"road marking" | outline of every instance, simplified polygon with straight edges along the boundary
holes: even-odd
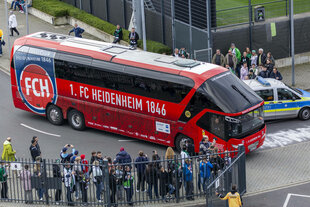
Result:
[[[42,131],[29,126],[22,123],[20,125],[29,129],[42,133],[48,135],[57,137],[61,137],[61,135],[54,134]]]
[[[10,76],[10,75],[9,71],[8,71],[0,66],[0,70],[6,74],[6,75]]]
[[[136,142],[138,140],[117,140],[120,142]]]
[[[301,128],[285,130],[277,131],[279,132],[268,134],[267,132],[266,138],[262,147],[261,148],[261,149],[268,148],[283,147],[287,145],[292,144],[297,142],[298,143],[305,141],[309,141],[310,139],[310,127],[304,127],[306,128]]]
[[[310,196],[309,195],[305,195],[295,194],[288,193],[287,197],[284,203],[283,207],[287,207],[288,204],[291,197],[294,196],[299,197],[310,198]]]

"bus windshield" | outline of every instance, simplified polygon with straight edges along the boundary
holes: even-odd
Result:
[[[260,129],[264,126],[263,111],[263,106],[250,112],[246,114],[238,116],[226,116],[218,114],[208,112],[201,117],[197,122],[197,125],[203,129],[206,130],[222,139],[227,141],[232,138],[237,138],[235,139],[243,138],[251,134],[255,131]]]
[[[206,100],[207,99],[215,105],[225,113],[237,113],[245,110],[262,102],[262,99],[258,95],[239,79],[235,75],[230,72],[227,72],[220,74],[209,79],[203,83],[197,91],[205,96]],[[205,107],[208,108],[208,106]]]

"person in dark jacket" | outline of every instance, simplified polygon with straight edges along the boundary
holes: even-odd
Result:
[[[277,69],[275,66],[273,69],[273,72],[270,74],[270,78],[273,78],[277,80],[282,80],[283,79],[281,74]]]
[[[84,31],[84,29],[80,28],[76,22],[73,29],[69,31],[69,36],[73,31],[75,35],[75,37],[77,37],[82,38],[82,34]]]
[[[203,156],[204,155],[210,154],[210,150],[209,149],[211,145],[211,141],[210,143],[209,138],[207,135],[203,135],[202,141],[199,144],[199,152],[202,152]]]
[[[258,51],[257,64],[257,65],[261,65],[261,64],[265,65],[266,63],[266,54],[264,53],[262,48],[261,47]]]
[[[62,163],[70,162],[70,158],[74,155],[75,151],[74,146],[69,144],[68,144],[64,146],[60,154],[61,162]],[[68,148],[72,148],[72,152],[70,153],[71,154],[67,153]]]
[[[129,42],[132,49],[135,49],[137,46],[139,38],[139,36],[137,32],[135,32],[135,29],[134,26],[129,34]]]
[[[157,170],[160,170],[161,164],[159,163],[161,163],[160,159],[161,160],[160,156],[159,156],[157,151],[155,150],[153,150],[152,160],[154,167],[156,167]]]
[[[248,78],[251,79],[255,79],[256,78],[256,74],[255,76],[253,69],[250,69],[249,71]]]
[[[40,155],[38,155],[42,157],[41,154],[41,150],[40,146],[38,142],[39,140],[37,136],[33,136],[32,140],[35,140],[36,141],[36,145],[37,149],[38,150]]]
[[[259,76],[263,77],[264,78],[269,78],[269,72],[268,72],[266,67],[264,66],[262,66],[262,70],[259,74]]]
[[[29,149],[30,149],[31,156],[33,161],[35,161],[37,156],[38,158],[40,155],[40,153],[36,145],[38,143],[34,140],[31,141],[32,143]]]
[[[160,195],[164,201],[165,199],[166,201],[166,196],[168,192],[168,174],[166,170],[165,170],[163,166],[161,166],[160,171],[158,176],[159,178],[160,189],[159,190]]]
[[[130,164],[132,160],[130,155],[125,151],[123,147],[122,148],[121,146],[120,151],[116,156],[116,158],[113,163],[115,164],[119,163],[117,164],[125,164],[129,163]]]
[[[213,166],[212,170],[213,169],[214,176],[217,176],[219,170],[222,170],[224,168],[224,164],[225,164],[223,159],[217,154],[218,152],[218,148],[216,147],[214,147],[214,155],[212,156],[211,157],[210,161]]]
[[[243,52],[243,56],[241,58],[241,65],[243,65],[243,63],[247,63],[247,66],[250,66],[250,60],[247,55],[247,52]]]
[[[116,30],[114,32],[114,39],[113,43],[120,43],[120,42],[123,38],[123,34],[122,29],[119,24],[118,26],[117,24]]]
[[[159,198],[158,191],[158,175],[156,166],[152,163],[149,163],[146,170],[146,181],[148,184],[148,194],[150,199],[152,199],[152,189],[154,185],[154,190],[156,198]]]
[[[56,205],[59,205],[59,203],[61,199],[62,191],[62,187],[61,180],[62,178],[60,166],[60,161],[58,158],[55,163],[51,166],[53,166],[53,177],[57,179],[58,180],[57,185],[58,189],[57,187],[55,194],[55,199]],[[59,187],[58,185],[59,183]]]
[[[123,180],[123,184],[126,194],[126,199],[129,206],[133,206],[132,198],[134,193],[133,188],[134,177],[132,173],[131,174],[131,170],[130,166],[126,166],[125,169],[124,177]]]
[[[111,194],[110,197],[111,202],[112,206],[116,207],[117,206],[116,202],[117,203],[115,198],[116,194],[116,189],[117,189],[116,185],[117,183],[117,179],[115,171],[115,169],[111,169],[110,171],[109,178],[109,186]]]
[[[141,191],[145,191],[145,173],[146,167],[148,160],[147,155],[144,154],[143,151],[140,151],[139,153],[139,157],[136,158],[135,162],[135,166],[137,170],[137,176],[138,178],[136,192],[139,192],[141,186]]]
[[[185,142],[187,149],[187,153],[188,151],[189,156],[195,156],[196,152],[195,154],[195,148],[192,140],[191,139],[187,139]]]

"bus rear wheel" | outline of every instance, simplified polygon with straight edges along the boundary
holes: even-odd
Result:
[[[191,140],[189,141],[193,142],[192,139],[182,134],[181,134],[177,136],[175,140],[175,146],[178,152],[181,152],[183,147],[186,143],[184,143],[188,140]]]
[[[80,112],[74,109],[72,110],[70,110],[68,114],[68,121],[70,125],[73,129],[81,131],[85,129],[85,122],[84,115]]]
[[[58,107],[55,105],[49,105],[46,112],[47,119],[50,120],[48,121],[54,125],[59,125],[63,124],[64,120],[62,110]]]
[[[303,108],[299,113],[299,118],[302,120],[308,120],[310,117],[310,108]]]

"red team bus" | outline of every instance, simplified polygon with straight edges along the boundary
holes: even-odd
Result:
[[[195,146],[195,150],[199,152],[199,143],[204,135],[208,136],[211,140],[216,139],[216,145],[221,150],[231,150],[237,148],[238,144],[244,144],[247,152],[254,150],[264,143],[266,127],[263,118],[263,100],[259,97],[245,84],[224,68],[216,65],[201,62],[136,50],[131,50],[123,46],[51,33],[40,32],[17,39],[14,44],[11,54],[11,80],[12,94],[15,107],[44,116],[53,124],[61,126],[66,118],[73,129],[82,130],[86,127],[90,127],[124,135],[135,138],[177,148],[179,150],[186,139],[191,140]]]

